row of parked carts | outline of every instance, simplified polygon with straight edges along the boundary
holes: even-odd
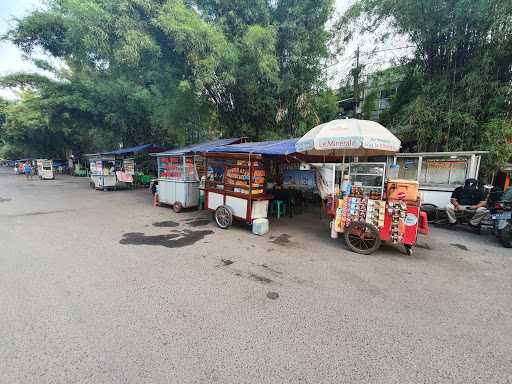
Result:
[[[341,162],[343,185],[336,184],[335,171],[328,195],[327,213],[331,219],[331,235],[342,234],[349,249],[362,254],[369,254],[378,249],[383,240],[403,245],[407,253],[411,254],[419,233],[428,234],[428,222],[420,211],[420,199],[417,182],[388,178],[385,165],[377,163],[354,163],[354,158],[388,155],[399,151],[401,143],[392,133],[376,122],[352,119],[332,121],[314,128],[302,138],[270,142],[250,143],[234,138],[228,143],[206,143],[201,146],[191,147],[178,151],[157,154],[159,175],[157,199],[158,203],[171,204],[177,213],[184,208],[202,205],[214,213],[214,220],[220,228],[229,228],[238,219],[259,228],[268,226],[268,209],[274,198],[273,193],[269,188],[270,175],[276,174],[279,164],[297,163],[301,167],[306,164]],[[352,161],[346,168],[355,164],[369,171],[360,172],[352,179],[345,174],[345,162],[349,157]]]

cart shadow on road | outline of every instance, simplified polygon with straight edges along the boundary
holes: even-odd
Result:
[[[168,221],[154,222],[152,225],[155,227],[168,228],[172,228],[176,227],[180,225],[180,223],[174,221],[166,220]]]
[[[204,226],[208,225],[212,223],[212,220],[209,218],[196,217],[196,218],[185,220],[184,223],[191,227],[197,227]]]
[[[167,248],[179,248],[192,245],[201,240],[206,236],[215,233],[211,230],[202,230],[194,231],[185,229],[180,231],[174,231],[173,233],[158,235],[146,235],[143,233],[138,232],[124,233],[124,238],[119,241],[120,244],[127,245],[140,245],[163,246]]]

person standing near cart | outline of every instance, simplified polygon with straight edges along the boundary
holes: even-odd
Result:
[[[23,170],[26,177],[26,180],[32,179],[32,167],[28,161],[24,164]]]
[[[451,197],[450,202],[446,207],[446,211],[450,224],[455,225],[457,222],[456,211],[475,211],[473,216],[468,223],[475,228],[479,226],[483,218],[487,215],[488,211],[486,208],[487,202],[483,192],[478,187],[478,181],[475,179],[467,179],[464,184],[464,186],[459,187],[454,190]]]

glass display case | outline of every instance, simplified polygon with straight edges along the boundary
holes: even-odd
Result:
[[[184,208],[195,207],[199,205],[199,187],[200,181],[194,161],[194,155],[168,155],[166,156],[158,156],[158,170],[159,174],[158,185],[158,197],[160,203],[172,205],[175,211],[179,212]]]
[[[192,182],[199,181],[199,177],[195,165],[193,156],[163,156],[158,158],[159,174],[159,178],[177,181],[183,181]]]
[[[349,175],[353,186],[362,188],[365,194],[369,194],[372,192],[378,192],[381,198],[382,198],[384,190],[385,178],[386,163],[349,163]]]

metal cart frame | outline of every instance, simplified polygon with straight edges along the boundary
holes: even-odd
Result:
[[[200,182],[195,161],[196,156],[184,154],[167,154],[160,156],[157,155],[158,169],[158,202],[172,206],[175,212],[181,212],[183,208],[195,207],[199,206],[199,186]],[[169,177],[162,174],[162,170],[161,163],[164,158],[169,159],[181,159],[181,164],[176,163],[176,167],[175,171],[181,175],[178,177]],[[194,174],[191,181],[187,176],[187,160],[192,159],[192,167]]]

